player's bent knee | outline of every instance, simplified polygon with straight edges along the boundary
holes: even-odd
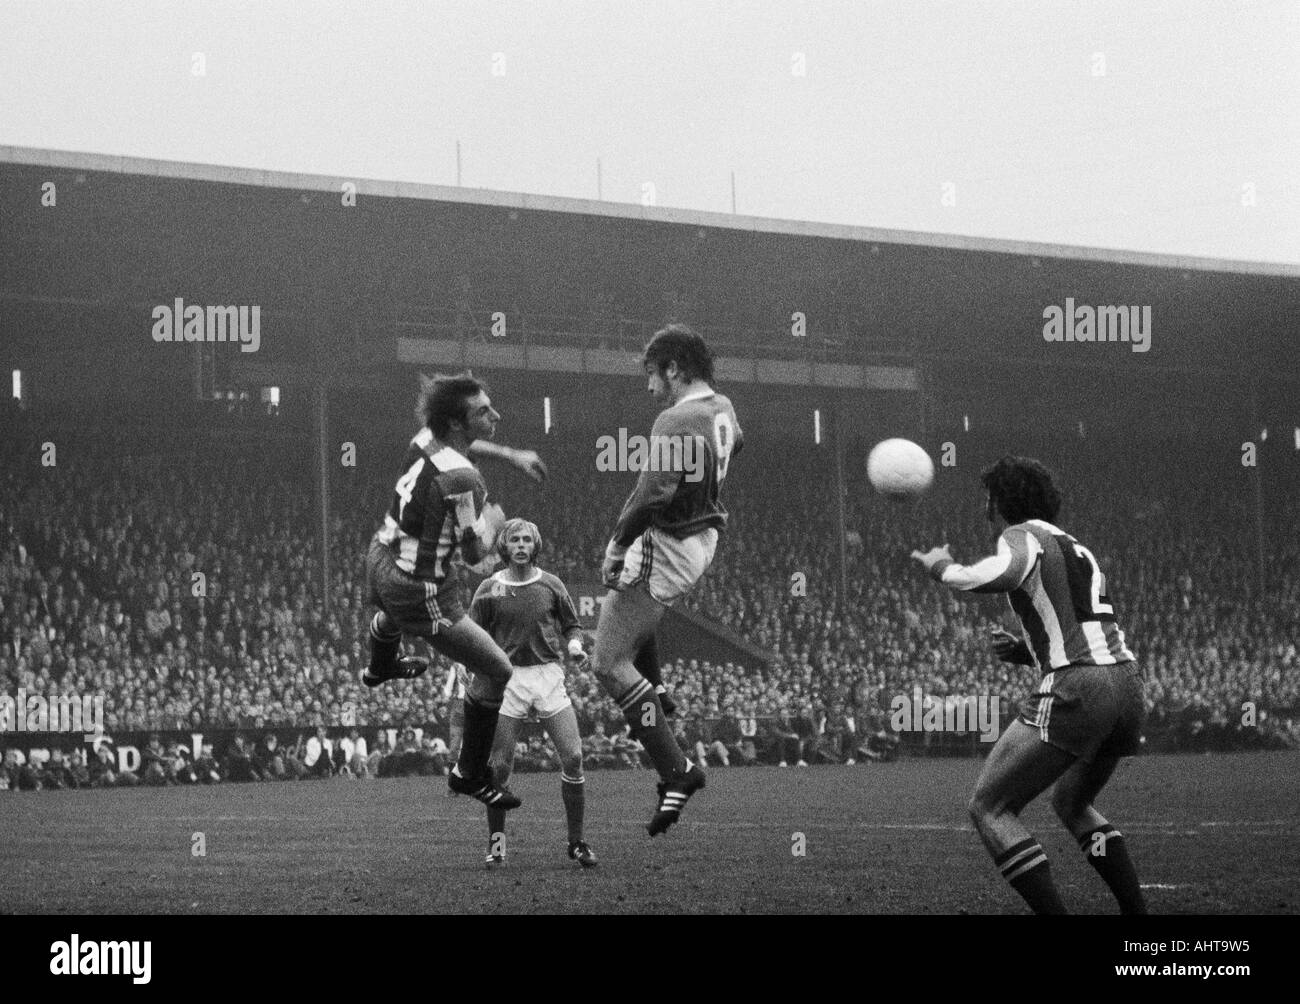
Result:
[[[1067,790],[1063,791],[1058,788],[1053,794],[1051,800],[1051,806],[1058,819],[1067,826],[1081,817],[1089,807],[1085,804],[1080,804],[1078,799],[1072,791]]]
[[[475,671],[487,682],[493,687],[495,695],[499,697],[512,678],[513,670],[508,660],[503,658],[487,660],[475,667]]]
[[[495,684],[503,688],[509,683],[513,675],[513,668],[503,654],[499,657],[490,659],[485,663],[484,670],[486,676]]]
[[[967,803],[967,812],[972,821],[978,826],[983,822],[993,817],[996,813],[992,803],[987,800],[982,793],[977,791]]]
[[[583,756],[579,754],[580,755],[564,757],[561,761],[562,772],[568,777],[577,780],[582,779],[584,761]]]
[[[608,680],[613,662],[598,645],[596,649],[592,654],[590,665],[591,672],[595,677],[603,682]]]

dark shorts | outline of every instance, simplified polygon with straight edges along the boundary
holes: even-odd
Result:
[[[1108,666],[1078,665],[1051,672],[1044,676],[1037,691],[1021,702],[1020,719],[1038,731],[1042,740],[1090,762],[1098,756],[1133,756],[1139,751],[1145,712],[1142,675],[1136,662]]]
[[[459,583],[453,579],[443,583],[441,591],[434,582],[420,579],[404,571],[397,565],[393,551],[376,538],[372,539],[366,558],[367,577],[371,604],[384,611],[405,635],[429,638],[452,626],[466,615],[459,597]]]

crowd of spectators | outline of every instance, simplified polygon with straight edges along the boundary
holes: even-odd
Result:
[[[51,468],[40,465],[37,446],[16,438],[0,474],[0,693],[103,695],[106,732],[241,729],[258,738],[240,756],[158,751],[138,780],[316,776],[325,772],[379,775],[387,760],[406,756],[407,773],[444,769],[449,667],[444,661],[410,684],[369,689],[360,685],[367,609],[361,555],[381,513],[390,472],[375,470],[336,486],[328,590],[322,592],[311,477],[286,459],[299,451],[281,441],[175,452],[126,447],[119,437],[78,427]],[[753,443],[729,476],[725,498],[733,517],[712,568],[688,604],[771,653],[767,662],[717,664],[683,658],[666,667],[686,745],[714,763],[845,761],[891,757],[890,703],[899,695],[989,695],[1011,710],[1034,683],[1027,670],[996,661],[987,642],[992,626],[1017,627],[1004,601],[955,596],[923,577],[907,556],[914,546],[948,540],[958,558],[977,558],[991,547],[974,473],[906,509],[872,499],[854,465],[848,492],[847,593],[840,595],[829,462],[814,452]],[[1230,486],[1166,478],[1100,477],[1085,456],[1073,459],[1062,522],[1097,554],[1129,637],[1149,675],[1150,732],[1187,746],[1294,745],[1300,732],[1300,540],[1295,512],[1279,511],[1266,562],[1267,588],[1258,588],[1252,551],[1241,541],[1241,492]],[[559,441],[547,457],[555,476],[542,491],[510,482],[500,494],[506,509],[537,520],[549,542],[542,564],[563,577],[597,569],[607,528],[633,476],[597,473],[587,444]],[[592,764],[633,765],[640,757],[617,741],[624,721],[588,671],[573,671],[569,685]],[[327,725],[427,736],[395,749],[313,756],[311,743]],[[44,771],[95,783],[95,758],[52,756]],[[267,731],[286,728],[310,730],[291,750],[262,751]],[[545,765],[545,745],[521,753]]]

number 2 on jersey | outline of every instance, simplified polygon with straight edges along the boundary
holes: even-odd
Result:
[[[1068,538],[1060,538],[1061,546],[1067,558],[1067,577],[1076,609],[1076,617],[1081,621],[1114,620],[1114,607],[1107,601],[1105,579],[1093,554],[1082,544]]]

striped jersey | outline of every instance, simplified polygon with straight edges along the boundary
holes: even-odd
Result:
[[[720,500],[720,490],[733,454],[740,451],[743,435],[730,399],[709,388],[687,395],[661,412],[653,424],[646,461],[641,467],[636,486],[625,503],[611,537],[619,547],[628,547],[650,526],[683,540],[708,528],[725,529],[728,515]]]
[[[568,639],[580,635],[581,627],[574,604],[563,583],[556,575],[535,568],[529,579],[519,582],[510,577],[508,570],[499,571],[480,583],[469,609],[469,616],[489,633],[514,666],[523,667],[562,662]]]
[[[998,539],[997,553],[967,567],[951,561],[939,561],[930,571],[937,580],[953,588],[973,592],[1007,592],[1010,604],[1023,625],[1030,649],[1043,673],[1075,665],[1110,665],[1135,661],[1106,592],[1105,579],[1092,553],[1072,536],[1046,521],[1034,519],[1007,528]]]
[[[427,426],[411,440],[404,462],[403,473],[396,483],[392,502],[379,534],[381,542],[396,549],[395,561],[402,570],[421,579],[454,588],[459,581],[458,575],[452,573],[452,563],[458,548],[485,529],[483,510],[487,497],[486,485],[481,474],[467,458],[451,447],[439,447]],[[473,553],[465,557],[476,562],[482,557]]]

